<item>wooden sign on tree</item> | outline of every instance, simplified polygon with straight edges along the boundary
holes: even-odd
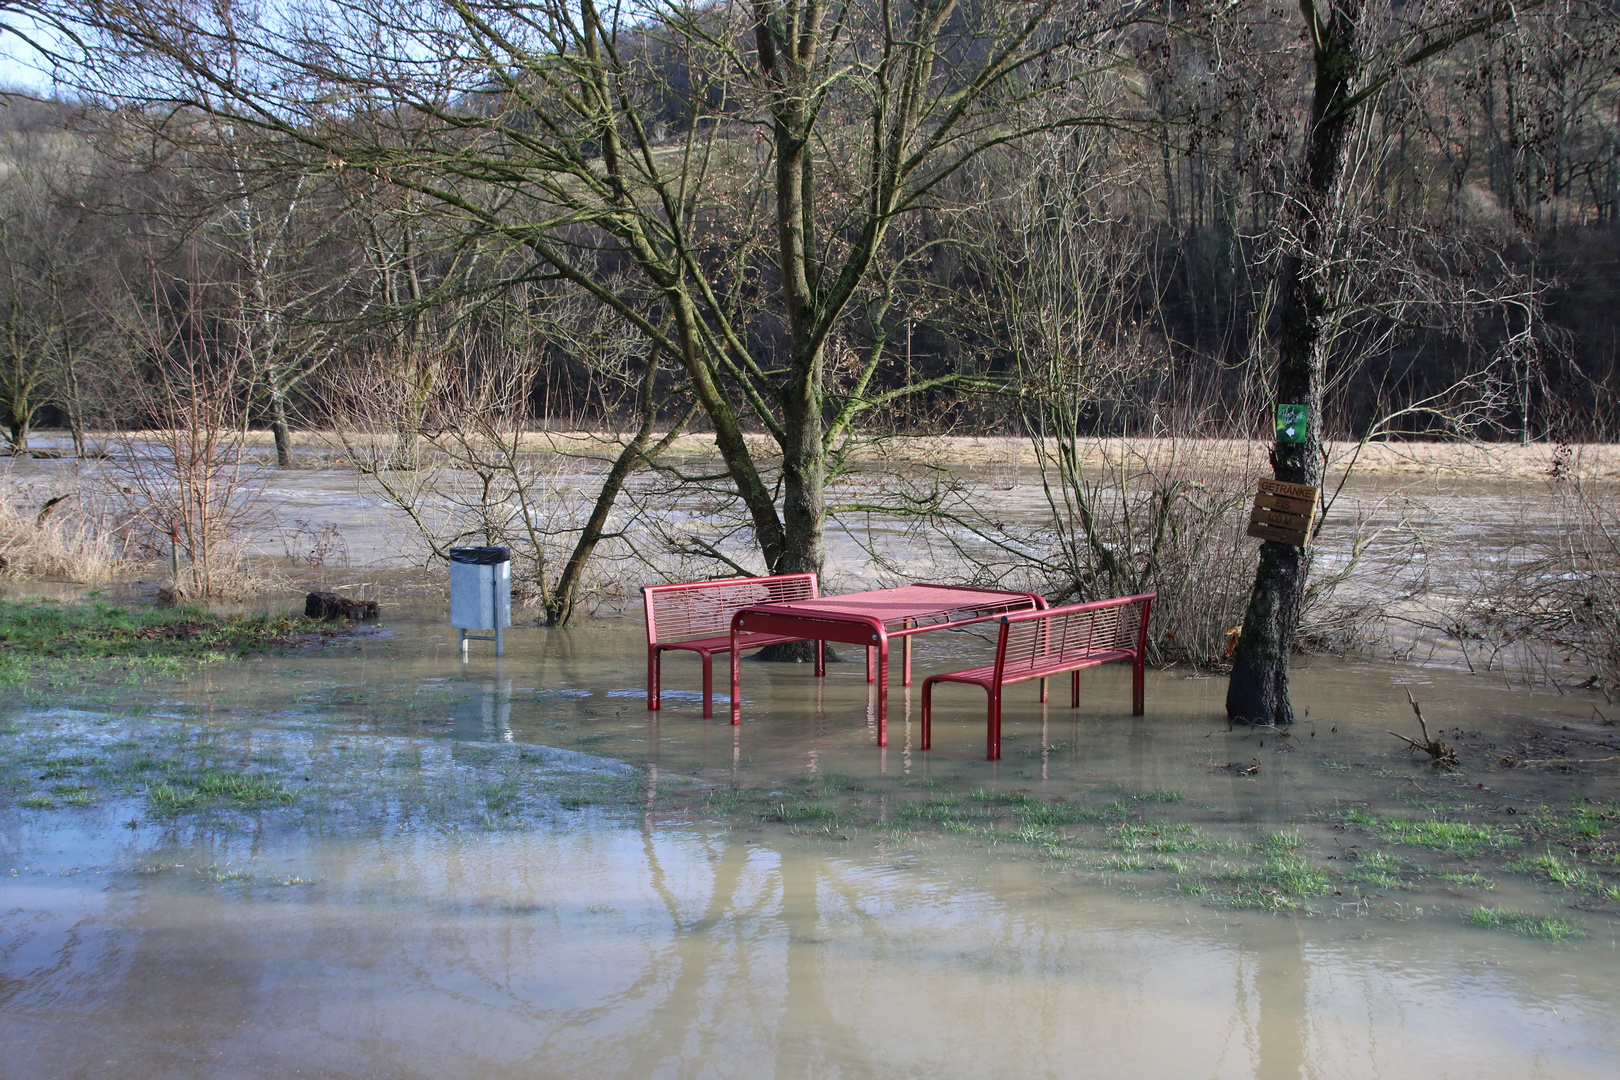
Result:
[[[1315,487],[1261,478],[1247,532],[1247,536],[1303,547],[1307,546],[1320,490]]]

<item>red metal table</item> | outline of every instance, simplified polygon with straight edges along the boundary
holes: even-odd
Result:
[[[887,704],[889,639],[902,638],[904,649],[904,685],[911,683],[911,637],[922,632],[957,627],[998,617],[1011,612],[1046,608],[1046,599],[1034,593],[929,584],[913,585],[797,601],[741,607],[731,621],[730,685],[731,723],[740,724],[739,652],[735,639],[742,634],[770,634],[802,639],[838,642],[866,646],[868,653],[868,680],[877,682],[878,745],[887,746]]]

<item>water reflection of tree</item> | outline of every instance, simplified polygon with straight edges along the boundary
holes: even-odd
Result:
[[[1255,1080],[1296,1080],[1305,1075],[1305,1044],[1307,973],[1306,959],[1298,923],[1290,920],[1270,921],[1244,944],[1255,960],[1254,986],[1258,1007],[1255,1023],[1256,1059]],[[1238,967],[1240,980],[1247,965]]]
[[[770,851],[727,834],[718,852],[711,848],[713,875],[707,906],[696,920],[682,912],[679,896],[660,860],[656,831],[649,826],[642,833],[650,885],[668,913],[674,934],[669,951],[637,980],[637,989],[649,990],[659,983],[668,984],[660,1003],[637,1028],[629,1076],[651,1076],[661,1068],[689,1059],[702,1044],[718,1037],[728,1017],[751,1016],[753,1029],[776,1034],[768,1049],[774,1058],[772,1074],[781,1077],[813,1074],[817,1066],[859,1042],[855,1033],[834,1016],[828,1002],[816,929],[820,921],[818,897],[823,877],[821,861]],[[750,951],[772,938],[784,938],[781,987],[775,988],[754,968]],[[775,889],[766,888],[754,899],[746,897],[750,867],[757,870],[767,853],[776,854]]]

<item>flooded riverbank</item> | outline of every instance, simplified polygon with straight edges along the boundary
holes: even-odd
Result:
[[[186,681],[68,689],[1,719],[0,1076],[176,1075],[453,1076],[1345,1076],[1612,1075],[1620,1001],[1619,749],[1600,701],[1518,689],[1447,671],[1318,659],[1299,670],[1296,698],[1309,717],[1290,734],[1229,730],[1221,717],[1222,680],[1150,672],[1147,716],[1131,718],[1126,670],[1087,672],[1081,709],[1039,704],[1032,688],[1009,706],[1005,760],[983,761],[983,695],[942,690],[931,752],[916,751],[917,693],[895,687],[890,748],[877,749],[863,664],[839,663],[819,682],[805,665],[747,665],[741,727],[698,716],[695,663],[668,662],[664,711],[644,709],[644,642],[634,621],[590,621],[567,631],[515,628],[504,662],[476,652],[465,666],[436,606],[425,604],[349,641],[208,666]],[[1413,729],[1407,687],[1461,758],[1457,772],[1435,773],[1385,732]],[[922,638],[917,676],[976,659],[986,642],[960,633]]]

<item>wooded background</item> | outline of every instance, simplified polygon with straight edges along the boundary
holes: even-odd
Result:
[[[226,39],[189,38],[199,57],[160,56],[154,40],[178,41],[186,10],[153,5],[136,17],[92,10],[83,51],[61,50],[57,100],[7,94],[0,114],[0,407],[10,448],[26,451],[31,428],[111,429],[153,425],[154,353],[187,351],[232,385],[255,425],[277,428],[286,463],[292,431],[365,410],[409,427],[449,373],[520,364],[527,419],[547,427],[635,427],[650,351],[645,333],[524,246],[521,228],[543,230],[649,321],[667,320],[664,298],[632,269],[628,241],[592,220],[521,203],[466,116],[503,114],[507,133],[550,121],[474,63],[458,74],[430,56],[413,69],[379,41],[371,59],[349,54],[319,104],[311,72],[323,59],[224,58]],[[1023,124],[1028,135],[985,144],[897,214],[826,337],[827,415],[859,398],[853,426],[893,432],[1022,432],[1033,356],[1090,349],[1083,423],[1098,434],[1223,420],[1232,433],[1265,435],[1266,332],[1286,220],[1285,190],[1310,92],[1308,44],[1291,7],[1164,5],[1101,17],[1046,4],[1035,63],[1017,73],[1025,92],[990,94],[978,105],[980,130]],[[1360,120],[1352,179],[1358,289],[1333,352],[1325,430],[1357,437],[1391,412],[1488,370],[1491,409],[1468,418],[1475,436],[1569,441],[1614,439],[1620,197],[1620,34],[1604,6],[1561,0],[1524,10],[1394,78]],[[671,159],[704,155],[702,185],[689,188],[690,256],[763,372],[788,364],[792,352],[771,188],[770,124],[748,4],[616,9],[607,27],[645,143]],[[817,121],[817,244],[855,244],[870,101],[833,88]],[[981,6],[943,5],[963,70],[994,41]],[[653,382],[658,425],[680,417],[687,393],[673,366]],[[194,74],[234,64],[264,113]],[[544,84],[545,38],[523,43],[514,78]],[[722,382],[745,429],[762,429],[744,379]],[[1453,415],[1406,415],[1397,432],[1450,433]],[[356,149],[352,161],[298,142],[299,126]],[[425,189],[443,179],[480,208],[472,214]]]

